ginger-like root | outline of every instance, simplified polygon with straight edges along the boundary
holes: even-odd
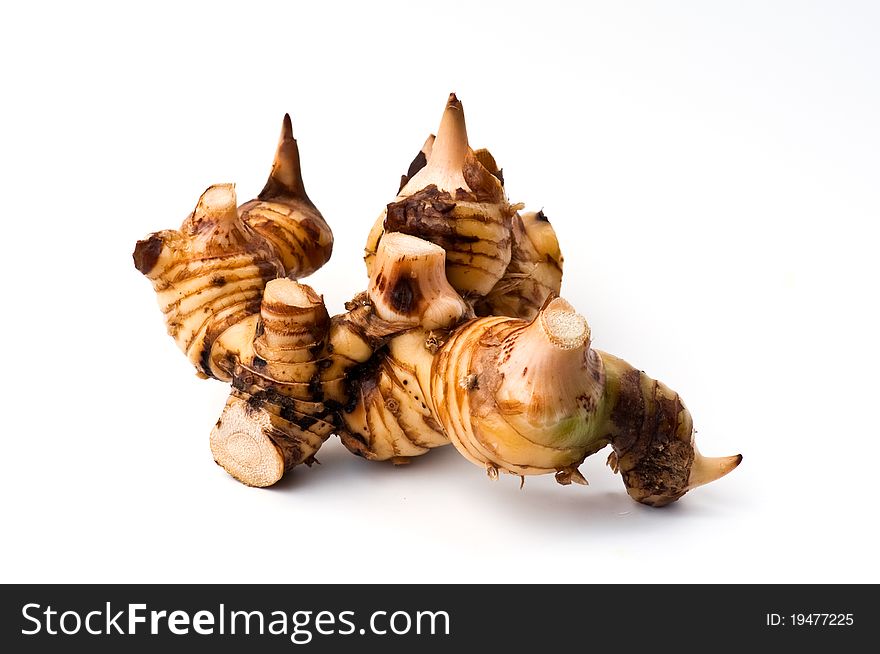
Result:
[[[257,199],[236,208],[236,195],[232,183],[210,186],[201,196],[195,209],[179,229],[157,232],[137,242],[133,255],[135,265],[153,284],[166,320],[168,331],[196,368],[199,375],[230,381],[232,362],[245,355],[257,322],[262,293],[267,282],[280,276],[302,277],[313,272],[327,261],[331,253],[333,240],[329,227],[306,194],[302,181],[297,143],[293,138],[289,116],[285,116],[280,140],[269,180]]]
[[[725,475],[741,462],[741,455],[716,459],[704,458],[695,450],[691,417],[678,394],[617,358],[590,348],[590,332],[585,320],[565,301],[557,298],[547,302],[532,322],[497,316],[482,318],[466,323],[453,332],[433,361],[431,390],[436,414],[455,447],[465,458],[497,475],[498,471],[522,476],[555,472],[559,484],[586,483],[576,467],[586,458],[610,443],[615,450],[608,464],[621,474],[628,492],[635,501],[659,507],[681,498],[687,491]]]
[[[378,350],[368,363],[351,374],[350,400],[340,413],[342,428],[339,432],[343,443],[351,452],[374,461],[393,460],[400,456],[411,457],[421,455],[433,448],[449,444],[449,440],[435,416],[430,391],[430,370],[433,357],[431,341],[437,334],[416,328],[393,338],[385,348]]]
[[[479,316],[502,315],[530,320],[536,315],[548,297],[558,295],[561,287],[563,259],[555,232],[543,211],[517,213],[512,219],[512,236],[513,240],[511,260],[503,276],[485,297],[475,302],[475,311]]]
[[[368,237],[365,254],[368,272],[371,276],[378,245],[387,234],[401,232],[431,241],[447,251],[447,276],[454,288],[474,304],[478,315],[503,315],[527,319],[533,318],[548,297],[560,291],[562,259],[553,229],[542,212],[518,215],[513,212],[522,205],[511,206],[504,197],[504,174],[488,149],[471,150],[468,144],[463,109],[453,93],[445,110],[437,136],[430,136],[403,176],[397,200],[387,206],[374,225]]]
[[[262,487],[270,486],[280,479],[287,468],[287,463],[281,449],[277,443],[283,439],[281,432],[272,426],[271,415],[266,411],[251,407],[246,400],[235,396],[230,396],[222,413],[210,435],[210,447],[215,461],[237,480],[249,486]]]
[[[262,405],[254,403],[234,392],[229,398],[221,416],[210,435],[210,446],[215,461],[237,480],[249,486],[266,487],[276,483],[288,470],[301,463],[309,465],[313,456],[332,431],[332,427],[322,436],[300,428],[271,410],[269,403]]]
[[[408,180],[395,201],[387,206],[370,232],[365,250],[368,274],[372,274],[373,259],[384,233],[403,232],[435,243],[446,251],[446,271],[450,284],[464,297],[479,297],[487,294],[503,275],[511,258],[511,218],[515,210],[507,201],[501,182],[483,166],[469,146],[462,105],[455,95],[451,93],[427,162]]]
[[[333,235],[305,192],[289,118],[285,118],[272,172],[259,198],[237,208],[232,184],[209,187],[180,229],[158,232],[136,244],[134,265],[153,282],[171,334],[201,374],[232,382],[232,391],[209,440],[215,460],[239,481],[254,486],[270,486],[300,462],[310,465],[323,442],[335,431],[349,450],[366,458],[400,464],[448,442],[495,480],[501,472],[520,476],[552,473],[560,485],[588,484],[578,469],[584,458],[611,444],[610,464],[634,500],[653,506],[667,505],[692,489],[720,478],[738,465],[742,456],[707,458],[696,451],[692,419],[678,394],[616,357],[592,349],[588,322],[558,296],[563,262],[556,235],[543,213],[519,213],[505,198],[503,173],[489,151],[469,148],[461,103],[451,94],[436,138],[430,137],[402,179],[400,192],[376,223],[366,244],[370,287],[347,304],[345,313],[329,318],[321,296],[292,278],[308,274],[328,260]]]
[[[266,287],[261,307],[260,324],[251,349],[252,356],[238,361],[233,374],[233,389],[218,423],[211,435],[211,447],[216,461],[238,480],[253,486],[267,486],[277,482],[287,470],[311,459],[335,428],[335,415],[324,405],[320,371],[330,321],[322,300],[311,288],[286,278],[271,281]]]
[[[283,263],[286,275],[295,279],[307,276],[319,269],[331,256],[333,244],[332,232],[321,214],[306,194],[302,179],[298,146],[292,134],[292,129],[289,114],[284,116],[281,135],[274,162],[266,185],[257,198],[242,205],[239,209],[242,219],[273,244]]]
[[[220,351],[227,355],[230,347],[223,345],[215,353],[215,347],[227,331],[258,313],[263,290],[267,282],[283,273],[283,268],[275,250],[262,236],[241,220],[237,211],[233,184],[221,184],[210,187],[202,194],[195,209],[178,230],[167,230],[155,233],[137,243],[133,255],[135,265],[152,283],[165,317],[168,331],[199,373],[226,381],[231,378],[231,370],[216,359]]]
[[[287,278],[271,281],[266,287],[261,306],[261,324],[254,341],[253,356],[250,361],[242,361],[242,365],[256,374],[284,384],[289,388],[293,385],[316,386],[319,381],[320,359],[329,329],[330,320],[322,298],[310,287]],[[316,395],[320,390],[303,389],[301,399],[320,400]]]
[[[602,394],[604,375],[601,362],[590,349],[590,332],[586,321],[564,300],[557,298],[549,302],[532,322],[496,316],[472,321],[454,332],[435,358],[432,373],[432,391],[438,416],[452,442],[463,456],[481,467],[489,465],[501,471],[519,475],[566,472],[558,478],[564,484],[577,477],[574,471],[598,440],[596,435],[597,407]]]
[[[704,457],[695,449],[692,417],[680,396],[662,383],[649,377],[626,362],[610,354],[599,352],[605,367],[607,379],[604,402],[607,419],[604,428],[614,450],[614,469],[620,473],[630,496],[638,502],[654,506],[663,506],[676,500],[692,489],[718,479],[733,470],[742,461],[742,455],[737,455],[715,459]]]
[[[396,326],[396,332],[385,347],[377,350],[368,361],[350,374],[349,400],[340,414],[344,427],[340,435],[345,446],[355,454],[373,460],[391,460],[423,454],[432,448],[448,444],[448,439],[434,416],[430,387],[430,370],[438,339],[444,338],[446,331],[472,315],[470,308],[448,283],[444,271],[445,256],[442,248],[421,239],[398,233],[386,234],[379,245],[368,292],[370,306],[378,318]]]
[[[461,320],[471,309],[450,285],[445,274],[445,253],[443,249],[422,239],[400,233],[391,233],[382,238],[371,275],[369,293],[372,304],[378,316],[385,320],[403,323],[413,327],[419,326],[426,330],[447,329]]]

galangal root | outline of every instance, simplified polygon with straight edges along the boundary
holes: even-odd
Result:
[[[468,460],[486,470],[488,476],[553,474],[560,484],[588,484],[578,468],[585,458],[610,445],[609,466],[619,474],[633,500],[660,507],[736,468],[742,456],[707,458],[695,448],[692,416],[677,393],[617,357],[592,348],[589,324],[560,294],[563,259],[555,232],[543,212],[529,213],[507,199],[502,172],[488,150],[469,147],[462,105],[453,93],[449,98],[436,136],[430,135],[401,179],[397,197],[385,207],[370,232],[365,250],[369,287],[346,304],[346,312],[330,318],[320,294],[296,280],[318,270],[331,256],[333,233],[303,188],[298,148],[287,115],[267,185],[255,199],[238,206],[233,184],[219,184],[206,190],[179,230],[159,231],[136,243],[134,264],[153,284],[170,333],[200,375],[231,383],[230,395],[209,439],[213,456],[235,479],[252,486],[270,486],[297,464],[311,465],[324,440],[336,433],[351,452],[367,459],[401,464],[449,442]]]

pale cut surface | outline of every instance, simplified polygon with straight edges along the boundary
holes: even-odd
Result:
[[[199,210],[210,213],[226,211],[231,207],[236,207],[236,197],[234,184],[228,183],[218,184],[209,187],[201,197],[199,203]]]
[[[215,461],[237,480],[250,486],[261,487],[270,486],[279,480],[284,472],[284,460],[279,450],[265,432],[271,428],[269,416],[263,412],[249,410],[246,403],[237,403],[227,407],[210,435],[210,446]]]
[[[469,307],[447,280],[445,263],[446,255],[443,248],[424,239],[398,232],[393,232],[385,235],[379,245],[372,271],[368,292],[377,315],[385,320],[419,325],[426,329],[450,328],[468,312]]]
[[[541,314],[541,323],[552,344],[562,349],[572,349],[582,347],[590,338],[590,329],[584,317],[574,311],[573,307],[566,301],[561,298],[556,298],[550,302]]]
[[[269,282],[266,286],[263,298],[266,303],[276,303],[294,307],[307,307],[312,304],[312,300],[302,286],[295,281],[287,278],[279,278]]]
[[[382,241],[382,246],[385,250],[388,257],[397,257],[416,258],[422,256],[428,257],[433,256],[443,258],[445,257],[445,251],[440,246],[418,237],[399,232],[393,232],[385,235]]]

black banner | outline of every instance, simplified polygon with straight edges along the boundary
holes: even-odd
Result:
[[[590,650],[599,646],[671,648],[686,651],[710,651],[744,645],[832,647],[851,647],[878,633],[877,586],[811,585],[612,585],[9,585],[0,587],[0,644],[6,652],[32,651],[51,652],[83,647],[90,652],[118,652],[124,647],[141,645],[165,652],[192,651],[193,646],[208,645],[212,652],[238,651],[245,646],[260,652],[336,651],[365,646],[390,651],[448,651],[453,647],[488,646],[520,651],[526,648]]]

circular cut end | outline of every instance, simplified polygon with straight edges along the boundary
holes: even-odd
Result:
[[[377,316],[385,320],[420,325],[426,329],[448,328],[467,312],[468,307],[447,280],[445,265],[445,250],[440,246],[417,237],[397,232],[392,232],[385,235],[380,243],[372,269],[368,293]]]
[[[280,304],[288,306],[305,308],[310,306],[317,301],[319,301],[319,298],[313,297],[314,293],[310,294],[309,289],[293,280],[286,278],[278,278],[267,283],[263,297],[264,302],[268,304]]]
[[[226,211],[230,206],[236,207],[237,203],[234,184],[227,183],[214,185],[210,187],[204,192],[199,201],[197,211],[203,211],[206,213],[212,213]]]
[[[445,258],[445,251],[442,247],[423,239],[399,232],[391,232],[384,235],[379,245],[380,249],[384,250],[385,256],[394,259],[413,259],[432,256]]]
[[[269,427],[269,417],[261,412],[249,409],[244,401],[227,407],[211,434],[210,441],[211,450],[215,461],[237,480],[249,486],[266,487],[278,481],[284,473],[284,460],[279,450],[263,430]]]
[[[557,347],[564,349],[574,349],[584,346],[590,339],[590,330],[585,318],[578,314],[568,302],[561,298],[554,298],[543,310],[540,317],[542,326],[550,341]]]

